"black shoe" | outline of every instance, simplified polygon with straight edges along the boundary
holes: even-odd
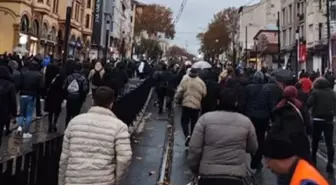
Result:
[[[330,173],[334,173],[334,170],[333,163],[328,163],[326,169],[327,173],[332,174]]]
[[[55,133],[57,133],[57,128],[58,127],[54,126],[52,131]]]
[[[188,135],[185,141],[185,146],[188,147],[189,145],[189,144],[191,137],[189,136]]]

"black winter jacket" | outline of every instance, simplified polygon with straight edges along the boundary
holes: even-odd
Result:
[[[330,87],[329,83],[325,78],[321,78],[316,81],[314,85],[314,88],[311,93],[307,101],[307,104],[308,108],[312,108],[312,114],[313,118],[317,118],[324,119],[328,121],[332,121],[334,116],[336,115],[336,95],[334,91]]]
[[[16,117],[17,115],[17,109],[16,92],[14,82],[12,78],[11,77],[10,73],[6,67],[0,66],[0,120],[0,126],[4,126],[1,123],[3,123],[1,120],[3,119],[7,119],[11,117]]]

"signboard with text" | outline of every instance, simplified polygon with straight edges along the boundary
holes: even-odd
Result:
[[[101,35],[103,20],[103,0],[96,0],[95,3],[94,15],[93,24],[92,42],[93,45],[99,45],[101,42]]]

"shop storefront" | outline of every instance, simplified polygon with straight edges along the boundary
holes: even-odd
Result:
[[[75,56],[79,58],[83,58],[83,54],[82,51],[83,47],[83,43],[81,39],[80,38],[79,36],[76,40],[76,55]]]
[[[50,28],[49,27],[47,23],[44,23],[42,29],[42,33],[40,41],[40,53],[44,55],[53,54],[54,54],[57,42],[57,38],[56,29],[54,26]]]
[[[21,49],[21,51],[25,51],[24,53],[20,53],[23,54],[36,55],[38,50],[38,44],[39,29],[39,25],[36,19],[31,22],[30,21],[26,15],[23,15],[21,19],[20,26],[19,35],[18,40],[19,38],[19,46]]]

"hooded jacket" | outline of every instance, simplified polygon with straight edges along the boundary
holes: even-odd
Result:
[[[312,108],[312,114],[313,118],[317,118],[324,119],[328,121],[332,121],[334,116],[336,115],[336,95],[334,91],[330,87],[330,85],[327,79],[323,77],[319,78],[314,81],[314,87],[307,101],[307,106],[308,108]]]
[[[253,78],[253,82],[245,87],[246,100],[245,111],[245,115],[246,115],[251,118],[264,119],[270,118],[269,117],[269,112],[268,103],[264,97],[262,96],[267,92],[262,92],[266,90],[263,87],[264,80],[264,76],[261,71],[259,71],[254,74]]]
[[[12,78],[11,77],[10,73],[6,67],[0,66],[0,105],[1,103],[0,110],[0,120],[3,119],[7,119],[12,116],[12,117],[16,117],[17,115],[17,109],[16,92],[14,82]]]

